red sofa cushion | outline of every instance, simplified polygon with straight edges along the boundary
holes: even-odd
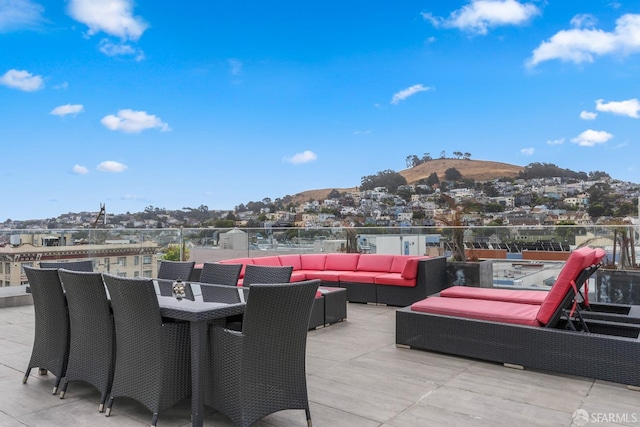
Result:
[[[340,275],[343,271],[329,270],[315,271],[307,270],[305,274],[308,280],[319,279],[325,282],[338,282],[340,279]]]
[[[401,273],[403,270],[405,266],[408,259],[413,258],[413,256],[407,255],[395,255],[393,258],[392,264],[390,270],[391,273]]]
[[[324,270],[324,267],[326,258],[326,254],[306,254],[300,256],[301,262],[301,270]]]
[[[416,287],[416,279],[406,279],[402,277],[400,273],[385,273],[375,276],[374,281],[375,285],[387,285],[407,287]]]
[[[540,307],[535,305],[475,299],[455,298],[430,297],[415,303],[411,306],[411,310],[415,311],[448,316],[459,317],[488,321],[535,326],[541,326],[536,318],[538,312]]]
[[[301,258],[299,254],[291,254],[287,255],[281,255],[277,257],[280,259],[280,264],[283,266],[293,266],[293,271],[300,270],[301,268]]]
[[[298,271],[294,270],[291,275],[290,282],[298,282],[302,281],[307,280],[306,273],[303,272],[299,270]]]
[[[406,261],[405,266],[403,269],[401,274],[403,278],[407,279],[412,280],[417,278],[418,267],[419,261],[430,257],[412,257]]]
[[[253,258],[253,264],[255,265],[268,266],[281,266],[281,264],[280,260],[278,256],[269,256],[265,257],[259,257]]]
[[[546,325],[549,322],[564,298],[572,287],[572,283],[584,269],[592,264],[595,258],[595,251],[588,247],[583,247],[572,252],[562,269],[547,296],[541,305],[537,318],[542,325]]]
[[[352,271],[356,271],[356,269],[360,255],[359,253],[330,253],[326,255],[326,259],[324,267],[325,270]]]
[[[526,304],[541,305],[549,292],[546,291],[524,290],[499,289],[458,286],[453,286],[440,292],[439,297],[458,298],[481,299]]]
[[[359,258],[357,266],[356,271],[373,272],[384,272],[386,273],[390,272],[392,261],[393,263],[393,255],[375,254],[362,254]]]
[[[378,272],[369,271],[357,271],[353,272],[341,272],[338,279],[342,282],[361,283],[374,284],[375,277],[383,273]]]

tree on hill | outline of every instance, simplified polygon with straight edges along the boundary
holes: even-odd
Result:
[[[520,172],[518,178],[523,179],[546,178],[558,177],[567,178],[571,178],[579,180],[588,180],[588,175],[584,172],[577,172],[567,169],[563,169],[554,164],[548,163],[543,163],[535,162],[537,163],[532,163],[525,167],[523,171]]]
[[[445,179],[448,181],[457,181],[461,179],[462,177],[461,173],[455,168],[450,168],[445,171]]]
[[[406,179],[400,174],[392,170],[379,171],[376,175],[362,176],[360,190],[372,190],[377,187],[384,187],[391,193],[396,193],[398,186],[407,184]]]

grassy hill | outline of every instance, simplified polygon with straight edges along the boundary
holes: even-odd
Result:
[[[413,168],[403,170],[399,172],[406,179],[409,184],[414,184],[421,179],[426,178],[432,173],[436,173],[441,180],[444,180],[445,171],[450,168],[455,168],[460,172],[463,178],[473,179],[477,181],[482,181],[505,177],[515,178],[525,167],[498,162],[478,160],[448,159],[436,159],[424,163]],[[307,201],[314,200],[324,200],[333,189],[329,188],[304,191],[293,196],[293,202],[297,204]],[[349,187],[347,188],[336,188],[338,192],[353,191],[357,187]]]

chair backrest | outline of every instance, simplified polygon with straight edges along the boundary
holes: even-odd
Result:
[[[156,330],[162,326],[162,319],[156,293],[152,280],[147,278],[126,278],[103,273],[103,278],[109,292],[114,319],[117,341],[118,345],[124,344],[128,348],[138,348],[142,345],[159,346],[160,333]]]
[[[58,269],[62,268],[67,270],[76,271],[89,272],[93,272],[93,261],[89,259],[90,260],[71,261],[67,262],[61,261],[39,262],[40,268],[53,268]]]
[[[537,315],[537,319],[541,324],[549,327],[553,327],[555,322],[559,319],[561,312],[576,298],[576,292],[589,277],[595,272],[594,261],[596,258],[596,251],[589,247],[584,247],[573,251],[567,260],[559,274],[554,284],[543,302]]]
[[[59,269],[58,273],[64,288],[69,311],[70,321],[72,329],[76,326],[81,329],[83,334],[99,336],[100,338],[113,337],[113,323],[110,305],[102,275],[102,273],[74,271],[63,269]]]
[[[34,268],[25,266],[24,268],[31,290],[35,315],[35,341],[43,349],[56,349],[59,353],[56,357],[63,359],[68,356],[69,330],[69,317],[66,300],[57,269],[50,269]],[[67,343],[62,345],[56,343]],[[61,374],[57,371],[56,375]],[[64,364],[66,370],[66,362]]]
[[[243,280],[243,286],[246,287],[255,284],[267,284],[286,283],[290,282],[291,276],[293,270],[293,266],[264,266],[248,264],[245,268],[245,272]]]
[[[304,371],[307,331],[312,308],[320,280],[316,279],[302,282],[278,284],[253,284],[249,292],[252,297],[248,299],[242,326],[243,342],[242,364],[243,376],[249,381],[266,376],[275,381],[288,381],[282,373],[288,370],[295,372],[299,369]]]
[[[175,280],[180,279],[183,281],[188,281],[195,266],[195,262],[183,261],[169,261],[163,260],[160,264],[157,277],[160,279],[164,279]]]
[[[216,284],[232,286],[237,286],[240,274],[243,264],[233,264],[211,263],[205,262],[203,265],[200,280],[201,283]]]

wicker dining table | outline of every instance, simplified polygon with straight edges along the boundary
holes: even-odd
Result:
[[[206,356],[208,350],[207,335],[207,327],[209,321],[223,318],[244,313],[246,304],[245,300],[247,289],[218,285],[206,285],[210,290],[207,294],[207,301],[203,300],[200,284],[190,284],[193,294],[193,300],[185,298],[179,299],[172,296],[164,296],[158,291],[158,300],[162,316],[168,318],[189,322],[190,326],[191,352],[192,414],[192,426],[202,427],[203,423],[205,381],[204,374],[205,370]]]

